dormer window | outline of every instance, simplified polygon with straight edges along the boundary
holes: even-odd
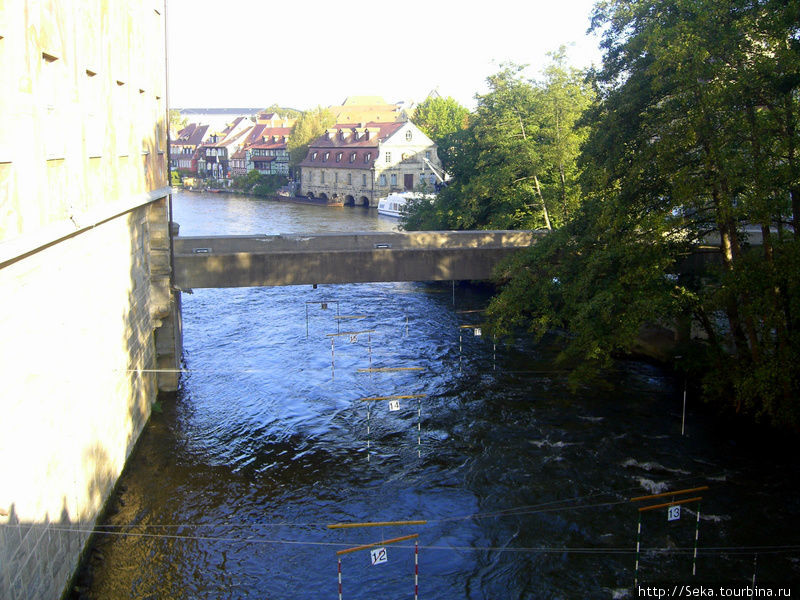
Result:
[[[314,161],[316,160],[318,152],[313,152],[311,156],[311,160]]]
[[[336,163],[341,162],[341,161],[343,154],[342,152],[338,152],[336,156]]]
[[[331,153],[327,152],[323,155],[323,162],[326,162],[328,159]]]
[[[357,155],[357,153],[356,152],[352,152],[350,156],[350,163],[351,163],[355,162]]]
[[[366,153],[364,161],[366,163],[370,162],[371,158],[371,153],[369,152],[367,153]]]

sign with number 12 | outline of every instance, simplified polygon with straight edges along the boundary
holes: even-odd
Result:
[[[382,547],[371,550],[371,564],[374,566],[379,564],[386,563],[388,559],[386,549],[385,547]]]

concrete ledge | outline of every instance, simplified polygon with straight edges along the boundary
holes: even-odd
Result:
[[[0,242],[0,268],[13,261],[65,239],[93,228],[103,223],[171,194],[171,187],[163,187],[149,192],[133,195],[123,200],[111,204],[98,206],[87,212],[73,215],[72,220],[64,220],[35,230],[31,232],[6,241]]]
[[[497,264],[514,253],[533,244],[545,232],[527,231],[471,231],[467,232],[429,232],[397,233],[375,232],[347,234],[269,236],[196,237],[175,239],[174,280],[179,289],[351,283],[401,281],[477,280],[490,279]]]
[[[488,230],[484,231],[376,232],[335,233],[323,234],[295,234],[265,235],[174,237],[174,251],[176,256],[195,254],[197,249],[204,249],[214,254],[249,252],[255,253],[306,252],[369,250],[375,249],[376,244],[388,245],[388,249],[482,248],[491,247],[513,247],[518,248],[530,246],[546,232],[525,230],[519,231],[505,231]]]

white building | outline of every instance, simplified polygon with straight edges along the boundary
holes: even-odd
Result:
[[[355,124],[337,124],[310,144],[306,158],[301,164],[300,192],[310,198],[320,198],[328,203],[350,205],[377,206],[378,200],[392,192],[416,190],[432,191],[439,179],[434,169],[441,173],[441,163],[438,157],[436,144],[410,121],[402,122],[374,122]]]

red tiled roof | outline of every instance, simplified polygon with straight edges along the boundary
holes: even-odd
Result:
[[[188,125],[178,133],[178,137],[174,143],[179,144],[196,146],[201,143],[208,129],[209,125],[201,125],[194,123]]]
[[[354,148],[325,149],[311,149],[305,160],[299,165],[302,167],[319,167],[349,169],[369,169],[373,166],[378,155],[377,148]],[[335,161],[337,156],[341,152],[342,156],[339,162]],[[315,151],[317,154],[316,159],[311,160]],[[329,154],[328,159],[324,160],[325,153]]]
[[[331,130],[336,129],[337,133],[332,135],[332,139],[327,139],[326,134],[324,134],[312,142],[308,147],[319,149],[327,148],[366,147],[377,147],[379,138],[381,140],[385,139],[402,127],[405,124],[401,122],[367,122],[363,128],[369,132],[369,139],[364,135],[358,140],[355,139],[355,135],[356,129],[362,129],[361,124],[338,124],[330,128]],[[340,136],[341,132],[348,133],[346,139],[342,140]]]
[[[367,122],[362,129],[362,124],[338,124],[331,128],[337,130],[331,139],[327,139],[326,135],[320,136],[309,145],[309,152],[300,166],[309,167],[313,166],[320,167],[365,169],[373,166],[378,154],[378,140],[384,140],[401,128],[405,124],[401,122]],[[359,140],[355,139],[355,129],[370,131],[370,140],[363,136]],[[338,152],[344,153],[338,164],[335,159]],[[350,134],[343,141],[340,136],[341,131]],[[325,152],[330,153],[327,161],[323,160]],[[352,152],[356,153],[355,160],[351,161]],[[313,153],[317,151],[317,159],[312,159]],[[371,153],[370,158],[366,160],[367,153]]]

